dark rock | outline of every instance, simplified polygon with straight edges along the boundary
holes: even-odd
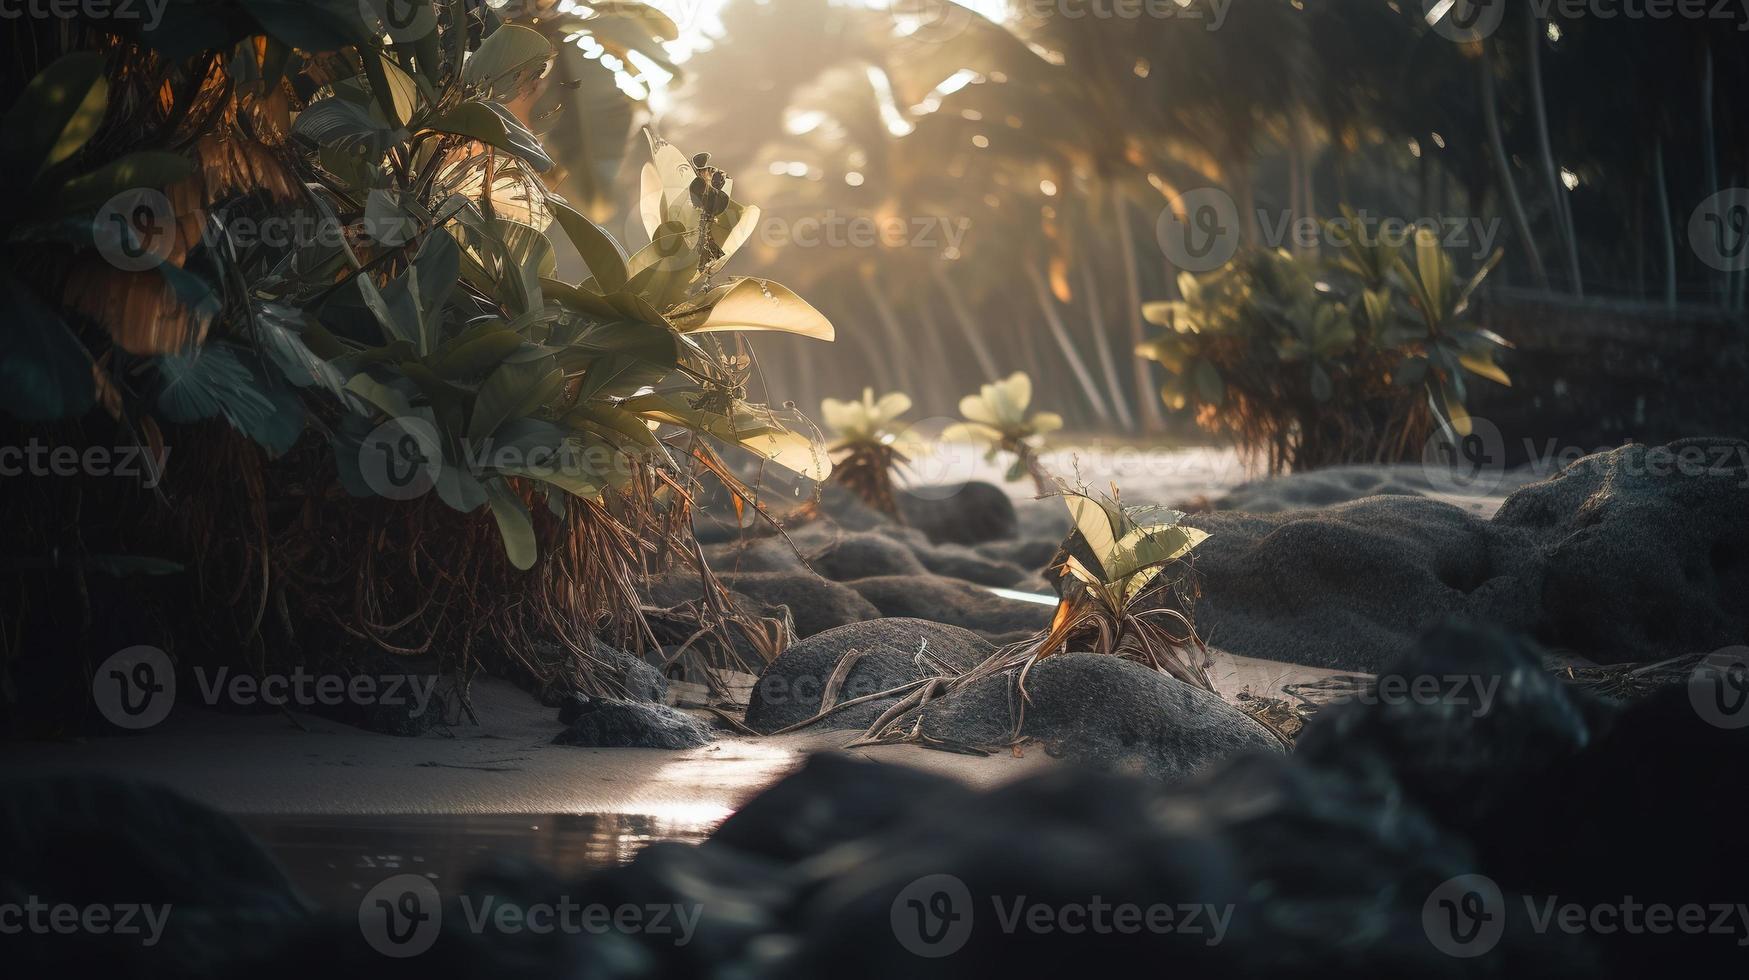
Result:
[[[795,776],[782,780],[731,815],[710,838],[708,846],[732,848],[744,853],[791,863],[820,854],[834,846],[882,831],[923,807],[954,808],[972,793],[957,781],[909,767],[866,761],[836,753],[822,753],[811,756]]]
[[[846,584],[875,606],[881,616],[914,618],[960,626],[996,638],[1006,639],[1036,631],[1049,625],[1052,607],[999,597],[986,587],[934,575],[918,576],[891,576],[864,578]]]
[[[791,545],[780,537],[774,535],[741,542],[729,542],[704,546],[702,550],[711,569],[719,573],[740,572],[805,572],[807,566]]]
[[[1432,630],[1411,651],[1390,663],[1360,699],[1328,708],[1315,716],[1297,739],[1297,756],[1305,763],[1344,771],[1355,779],[1385,785],[1394,781],[1412,801],[1447,827],[1473,837],[1490,816],[1508,812],[1517,798],[1587,747],[1603,709],[1586,703],[1545,669],[1538,650],[1524,640],[1498,631],[1453,625]],[[1523,832],[1516,817],[1508,833]]]
[[[991,560],[1014,565],[1034,573],[1043,571],[1051,562],[1061,548],[1062,538],[1043,539],[1039,538],[1023,538],[1017,540],[986,543],[975,547],[977,553]]]
[[[936,622],[899,618],[883,618],[830,630],[794,644],[764,669],[750,696],[745,723],[758,732],[769,733],[803,722],[820,711],[824,687],[844,657],[856,651],[863,655],[845,677],[838,702],[886,691],[905,683],[938,673],[928,660],[932,657],[956,670],[966,670],[987,658],[994,650],[993,644],[969,631]],[[870,724],[897,699],[879,699],[838,711],[819,723],[821,727],[859,729]]]
[[[1018,586],[1029,577],[1029,570],[1011,562],[990,558],[967,546],[951,544],[942,544],[916,549],[917,557],[928,571],[939,576],[973,582],[980,585],[1010,588]]]
[[[1732,439],[1687,439],[1660,448],[1633,445],[1583,458],[1545,481],[1527,486],[1507,498],[1494,523],[1535,533],[1541,541],[1546,566],[1541,597],[1545,618],[1540,634],[1549,644],[1575,649],[1602,663],[1652,660],[1683,653],[1709,651],[1749,641],[1749,485],[1749,443]]]
[[[904,523],[923,532],[932,542],[973,545],[991,541],[1018,537],[1018,520],[1013,503],[1002,489],[986,483],[969,482],[964,484],[946,487],[930,487],[920,493],[899,492],[897,498]]]
[[[1540,572],[1533,538],[1512,528],[1499,528],[1451,505],[1418,497],[1373,497],[1317,511],[1272,515],[1226,513],[1194,515],[1184,522],[1210,533],[1194,557],[1201,593],[1194,612],[1198,630],[1225,649],[1248,656],[1340,669],[1376,671],[1426,629],[1460,613],[1518,630],[1532,627],[1539,619]]]
[[[1256,514],[1315,509],[1380,495],[1425,496],[1432,489],[1421,466],[1404,464],[1397,466],[1341,466],[1250,481],[1236,487],[1212,503],[1217,511],[1238,511]]]
[[[719,575],[723,584],[734,591],[743,593],[766,606],[787,606],[793,618],[798,635],[805,638],[846,624],[877,618],[881,613],[875,606],[844,585],[832,582],[812,573],[744,573]]]
[[[848,532],[838,536],[822,547],[808,552],[808,563],[814,570],[832,580],[841,582],[879,575],[922,575],[926,570],[913,550],[894,538],[883,534],[860,532]]]
[[[1026,677],[1027,702],[1022,713],[1020,692],[1013,673],[992,676],[930,704],[921,711],[923,733],[939,740],[992,749],[1009,745],[1020,720],[1020,736],[1040,741],[1051,754],[1101,769],[1132,773],[1167,782],[1181,782],[1245,751],[1282,752],[1282,742],[1246,714],[1212,694],[1135,663],[1114,656],[1074,653],[1045,658],[1034,665]]]
[[[311,910],[272,857],[230,818],[159,787],[96,776],[8,779],[0,785],[0,905],[20,910],[31,900],[50,906],[147,906],[158,919],[159,935],[143,909],[130,917],[138,932],[32,929],[11,915],[3,942],[9,976],[124,976],[176,978],[203,975],[219,963],[253,949],[255,936],[288,929],[305,919]],[[119,928],[121,911],[110,924]]]
[[[554,744],[601,748],[654,748],[674,750],[701,747],[714,739],[706,725],[689,715],[663,704],[606,698],[587,698],[575,697],[561,709],[561,722],[568,726],[552,740]]]

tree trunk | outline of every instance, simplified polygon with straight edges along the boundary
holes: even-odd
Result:
[[[883,336],[879,345],[889,355],[895,390],[909,392],[915,387],[917,376],[915,369],[917,357],[907,354],[906,347],[908,340],[890,302],[875,281],[874,275],[866,274],[858,277],[882,327]]]
[[[1674,310],[1677,304],[1677,277],[1675,236],[1666,179],[1663,144],[1663,137],[1659,134],[1654,143],[1654,179],[1661,227],[1665,272],[1664,300],[1667,308]]]
[[[1025,264],[1028,277],[1033,286],[1035,297],[1049,329],[1082,390],[1088,403],[1102,424],[1109,426],[1111,417],[1093,377],[1061,318],[1047,283],[1034,262],[1028,260]]]
[[[1535,283],[1544,291],[1549,290],[1549,280],[1512,173],[1510,158],[1506,151],[1499,117],[1492,66],[1484,45],[1484,55],[1477,59],[1481,82],[1481,92],[1487,133],[1504,200],[1517,233],[1522,240]]]
[[[1531,97],[1543,170],[1553,208],[1552,215],[1566,257],[1569,291],[1582,298],[1584,292],[1575,229],[1572,221],[1569,198],[1560,178],[1559,168],[1553,154],[1540,65],[1540,54],[1542,46],[1541,19],[1532,4],[1526,4],[1529,62],[1528,72],[1531,86]]]
[[[1138,258],[1128,216],[1128,210],[1122,192],[1114,189],[1111,193],[1114,217],[1117,227],[1126,282],[1127,313],[1132,350],[1144,341],[1142,306],[1140,294]],[[1165,430],[1165,422],[1157,387],[1150,368],[1150,363],[1145,357],[1133,356],[1133,367],[1145,431],[1158,432]]]
[[[1136,429],[1136,418],[1130,409],[1128,395],[1124,388],[1108,334],[1101,299],[1093,273],[1093,263],[1085,261],[1081,263],[1083,289],[1089,310],[1090,324],[1101,369],[1111,402],[1120,424],[1127,433]]]
[[[938,264],[932,267],[932,274],[947,301],[951,313],[962,334],[972,352],[985,379],[992,380],[1001,377],[1001,370],[965,305],[957,287],[944,271],[942,266]]]

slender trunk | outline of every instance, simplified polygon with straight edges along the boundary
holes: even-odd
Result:
[[[1540,54],[1542,46],[1541,18],[1532,5],[1526,4],[1527,41],[1531,97],[1544,176],[1553,208],[1552,215],[1566,259],[1569,289],[1574,295],[1582,297],[1584,292],[1575,231],[1567,192],[1561,182],[1559,170],[1553,153],[1540,65]]]
[[[1127,314],[1132,351],[1144,341],[1142,306],[1140,294],[1138,259],[1125,200],[1120,191],[1113,190],[1111,194],[1115,221],[1117,227],[1126,284]],[[1165,429],[1165,420],[1148,359],[1133,355],[1132,362],[1145,432],[1159,432]]]
[[[1130,409],[1128,397],[1121,380],[1108,334],[1102,307],[1101,295],[1096,286],[1092,262],[1084,261],[1081,265],[1083,291],[1086,298],[1096,350],[1111,402],[1120,424],[1126,432],[1134,432],[1137,421]]]
[[[863,275],[858,277],[881,326],[883,335],[879,344],[891,357],[894,390],[908,392],[915,387],[916,376],[914,372],[916,361],[915,356],[907,356],[907,338],[889,300],[871,275]]]
[[[1027,275],[1033,286],[1035,297],[1051,333],[1095,414],[1102,423],[1109,426],[1111,417],[1093,377],[1061,318],[1048,285],[1034,262],[1025,262]]]
[[[1484,56],[1477,59],[1481,80],[1481,90],[1486,128],[1503,197],[1516,231],[1523,242],[1534,280],[1538,287],[1545,291],[1549,290],[1549,279],[1535,240],[1531,232],[1529,221],[1512,172],[1510,159],[1505,147],[1498,111],[1492,65],[1484,47]]]
[[[984,378],[993,380],[1001,376],[1001,370],[965,305],[957,287],[938,264],[932,268],[932,274],[945,297],[953,317],[976,360]]]
[[[1243,243],[1250,247],[1257,247],[1261,238],[1259,230],[1256,200],[1251,162],[1248,157],[1242,157],[1233,167],[1238,199],[1239,216]]]
[[[964,392],[975,389],[976,384],[962,384],[953,374],[954,362],[932,305],[925,296],[917,305],[918,324],[927,336],[928,357],[933,362],[931,371],[926,372],[928,388],[915,394],[920,405],[939,404],[945,407],[957,404],[957,400]]]
[[[1675,236],[1667,185],[1664,160],[1663,137],[1659,134],[1654,143],[1654,184],[1656,189],[1662,239],[1665,274],[1664,298],[1667,308],[1674,310],[1677,304],[1677,277]]]
[[[1705,168],[1706,192],[1709,196],[1718,193],[1721,189],[1718,170],[1714,116],[1715,68],[1710,44],[1704,44],[1701,102],[1701,129],[1703,140],[1703,163]],[[1733,288],[1732,284],[1733,272],[1725,270],[1720,292],[1722,305],[1729,306]]]

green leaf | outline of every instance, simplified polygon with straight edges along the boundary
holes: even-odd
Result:
[[[15,417],[28,421],[47,421],[77,417],[87,412],[95,400],[92,358],[59,316],[10,274],[0,278],[12,314],[10,323],[0,330],[0,406]]]
[[[154,401],[159,412],[171,422],[188,423],[222,417],[236,430],[257,442],[275,456],[289,451],[304,429],[304,413],[301,405],[290,389],[265,377],[246,359],[255,356],[222,341],[190,353],[161,355],[153,360],[159,378]]]
[[[0,122],[8,138],[0,149],[0,171],[16,191],[28,188],[43,171],[67,159],[86,144],[101,124],[109,103],[104,56],[95,52],[77,52],[59,58],[34,77]]]
[[[1196,365],[1192,377],[1199,399],[1208,404],[1218,406],[1224,404],[1225,392],[1225,384],[1219,372],[1212,363],[1206,360],[1199,360]]]
[[[676,327],[684,333],[720,331],[774,331],[828,341],[835,340],[835,328],[825,316],[788,288],[770,280],[748,277],[712,290],[692,309],[675,314],[672,319]]]
[[[563,374],[549,357],[526,363],[507,362],[500,365],[480,388],[469,423],[468,438],[478,443],[491,435],[505,422],[526,416],[553,398],[563,386]]]
[[[504,24],[487,36],[463,66],[462,81],[473,88],[473,95],[496,100],[511,99],[538,78],[556,53],[551,43],[539,32],[513,24]]]
[[[511,564],[519,570],[526,571],[532,568],[538,557],[538,549],[529,512],[523,503],[502,479],[492,479],[485,482],[485,492]]]
[[[487,322],[470,328],[441,347],[429,363],[430,369],[443,379],[458,380],[475,378],[494,370],[510,355],[524,346],[525,340],[521,335],[498,322]]]
[[[591,351],[594,356],[583,376],[577,398],[579,402],[601,397],[625,397],[662,381],[675,367],[679,358],[678,342],[672,332],[663,326],[625,321],[591,327],[573,345]]]
[[[605,292],[614,292],[624,287],[627,280],[627,257],[618,243],[585,215],[561,201],[549,200],[548,205],[558,223],[576,248],[599,287]]]
[[[471,101],[462,103],[431,122],[428,129],[469,137],[506,151],[529,163],[540,173],[550,171],[554,165],[538,138],[507,108],[496,103]]]
[[[1330,401],[1334,394],[1333,384],[1328,374],[1321,365],[1315,363],[1310,366],[1310,390],[1315,400],[1321,403]]]
[[[178,154],[154,151],[142,151],[118,159],[98,169],[67,181],[51,204],[65,213],[97,208],[119,193],[140,188],[160,188],[190,176],[195,171],[192,162]]]

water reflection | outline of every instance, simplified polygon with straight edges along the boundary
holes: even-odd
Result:
[[[245,815],[237,818],[278,857],[297,886],[311,899],[334,908],[357,903],[363,893],[390,875],[413,873],[431,878],[442,893],[458,887],[468,873],[500,858],[531,861],[566,879],[591,870],[628,861],[644,846],[657,840],[702,841],[724,814],[702,811],[660,815],[614,813],[529,815],[448,814],[372,815]]]

